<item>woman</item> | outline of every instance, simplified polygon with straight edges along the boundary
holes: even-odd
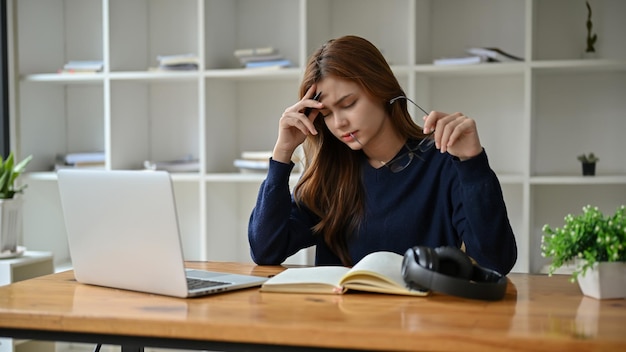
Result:
[[[267,177],[260,187],[257,203],[251,215],[249,226],[249,238],[252,258],[258,264],[279,264],[302,248],[316,245],[316,265],[353,265],[370,252],[386,250],[402,254],[412,246],[465,246],[466,252],[482,266],[507,274],[516,262],[517,250],[498,179],[490,167],[477,133],[475,121],[460,113],[449,114],[434,111],[424,116],[423,131],[411,118],[407,109],[407,98],[381,53],[367,40],[353,35],[328,41],[312,55],[308,62],[300,89],[301,100],[285,110],[279,122],[279,131]],[[305,149],[305,170],[291,195],[288,181],[293,165],[290,159],[300,143]],[[317,100],[312,99],[317,93],[322,93]]]

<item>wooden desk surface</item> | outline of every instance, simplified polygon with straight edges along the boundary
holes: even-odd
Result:
[[[341,296],[300,294],[262,293],[256,288],[199,298],[181,299],[79,284],[74,280],[72,271],[68,271],[0,287],[0,329],[27,329],[136,336],[316,347],[386,350],[453,350],[484,351],[497,350],[578,351],[593,350],[626,351],[626,300],[598,300],[582,296],[577,284],[568,282],[569,276],[553,276],[512,274],[505,299],[497,302],[474,301],[436,294],[424,298],[362,293],[349,293]],[[266,267],[233,263],[194,263],[187,263],[192,268],[209,269],[266,276],[279,272],[283,267]]]

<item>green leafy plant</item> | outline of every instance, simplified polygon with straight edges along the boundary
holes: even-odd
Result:
[[[15,182],[16,180],[25,169],[27,164],[32,160],[32,155],[28,156],[19,163],[15,164],[15,158],[12,151],[4,161],[0,155],[0,199],[12,199],[16,193],[21,193],[26,186],[16,187]]]
[[[594,153],[590,153],[586,155],[584,154],[582,154],[578,156],[577,157],[578,160],[584,163],[594,163],[600,160],[599,159]]]
[[[595,44],[597,40],[597,34],[592,34],[593,23],[591,22],[592,11],[591,7],[588,1],[586,1],[586,6],[588,11],[587,22],[586,20],[587,33],[586,46],[587,44],[586,51],[586,52],[591,53],[595,53]]]
[[[553,274],[556,269],[575,259],[579,259],[572,274],[571,281],[576,281],[579,274],[583,274],[597,262],[626,262],[626,207],[622,204],[614,214],[605,216],[598,208],[588,205],[583,208],[583,213],[576,216],[569,214],[564,218],[565,223],[562,228],[552,228],[546,224],[542,230],[545,234],[542,238],[541,250],[544,257],[551,257],[553,261],[549,268],[549,275]]]

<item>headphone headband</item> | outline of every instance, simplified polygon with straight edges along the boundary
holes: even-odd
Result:
[[[471,263],[465,253],[454,247],[440,247],[434,250],[427,247],[412,247],[405,252],[402,268],[402,274],[406,284],[415,289],[426,289],[464,298],[493,301],[502,299],[505,295],[507,284],[507,278],[496,271],[484,268],[476,264]],[[452,260],[454,265],[458,265],[462,271],[468,270],[469,276],[462,274],[456,275],[448,273],[442,273],[439,267],[439,260]],[[457,260],[458,254],[452,252],[457,251],[467,258],[469,265],[463,260]]]

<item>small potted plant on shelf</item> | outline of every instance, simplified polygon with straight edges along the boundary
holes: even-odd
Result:
[[[582,154],[577,157],[577,158],[582,164],[582,172],[583,176],[591,176],[595,175],[596,164],[599,159],[594,153],[591,153],[587,154]]]
[[[593,23],[591,22],[592,11],[591,7],[588,1],[586,1],[586,5],[588,13],[586,23],[587,32],[586,45],[586,49],[584,55],[585,58],[595,58],[596,55],[595,44],[597,40],[597,34],[592,34]]]
[[[17,244],[21,230],[21,224],[22,204],[21,200],[15,196],[22,192],[26,185],[17,186],[16,181],[32,158],[32,154],[20,162],[16,164],[14,155],[12,151],[4,161],[0,155],[0,258],[14,255],[19,252]]]
[[[552,258],[548,272],[551,276],[557,269],[564,265],[574,263],[574,268],[570,281],[578,281],[583,294],[599,299],[620,298],[626,298],[626,207],[622,204],[613,215],[605,216],[598,208],[588,205],[583,208],[583,213],[576,216],[569,214],[565,217],[565,225],[561,228],[553,228],[546,224],[542,229],[545,234],[542,238],[541,248],[542,256]]]

